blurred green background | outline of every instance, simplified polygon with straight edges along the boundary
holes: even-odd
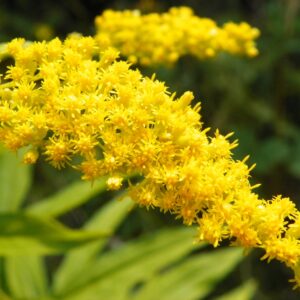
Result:
[[[138,1],[72,0],[59,1],[1,0],[0,5],[0,41],[5,42],[15,37],[24,37],[30,40],[50,39],[55,36],[64,37],[71,32],[79,32],[89,36],[94,34],[94,17],[107,8],[120,9],[140,9],[145,13],[154,11],[161,12],[166,11],[169,7],[184,5],[192,7],[197,15],[213,18],[220,24],[227,21],[246,21],[260,29],[261,35],[258,40],[259,56],[253,59],[222,54],[212,60],[200,61],[192,57],[183,57],[174,68],[141,68],[143,74],[150,75],[155,72],[160,80],[165,81],[172,91],[180,93],[186,90],[193,91],[197,99],[202,102],[202,116],[205,126],[214,129],[219,128],[222,133],[235,132],[235,138],[239,140],[240,145],[235,151],[235,156],[239,159],[250,153],[249,164],[258,163],[252,174],[252,183],[263,183],[257,191],[262,197],[269,198],[277,193],[289,196],[300,206],[300,0],[274,0],[266,1],[254,0],[166,1],[142,0]],[[253,299],[300,299],[299,293],[293,292],[288,281],[292,274],[285,267],[275,262],[268,264],[259,261],[260,251],[253,251],[223,285],[204,299],[215,299],[215,294],[235,284],[254,276],[258,283],[258,289]],[[71,170],[59,172],[39,162],[34,171],[34,184],[27,202],[32,203],[80,177]],[[124,223],[119,231],[119,239],[126,240],[165,226],[178,224],[170,216],[151,211],[138,209],[133,212],[133,216]],[[76,229],[87,220],[112,194],[108,193],[103,196],[103,201],[95,199],[63,216],[60,220]],[[51,268],[55,268],[57,260],[50,260]]]

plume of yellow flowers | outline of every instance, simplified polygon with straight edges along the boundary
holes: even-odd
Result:
[[[154,13],[143,15],[137,10],[133,11],[131,10],[119,11],[107,10],[95,19],[97,33],[95,38],[101,46],[109,46],[117,48],[123,56],[127,57],[130,62],[145,65],[161,64],[170,65],[176,62],[180,57],[188,54],[193,55],[200,59],[213,57],[220,52],[227,52],[231,54],[239,54],[251,57],[256,56],[258,53],[254,40],[259,36],[259,30],[244,22],[237,24],[231,22],[225,23],[222,27],[218,27],[215,21],[207,18],[201,18],[195,15],[190,7],[173,7],[168,12],[160,14]]]
[[[224,136],[217,131],[213,136],[209,137],[200,120],[199,105],[191,106],[193,95],[188,91],[178,98],[169,93],[165,85],[154,78],[144,78],[138,70],[130,69],[129,62],[117,60],[118,54],[114,49],[101,50],[97,41],[91,37],[71,36],[63,42],[57,39],[51,41],[28,44],[22,39],[16,39],[7,44],[6,51],[14,60],[14,64],[8,68],[0,85],[0,141],[10,150],[15,151],[26,146],[30,148],[24,156],[24,162],[33,164],[41,153],[51,165],[57,168],[71,166],[81,171],[84,180],[94,180],[104,175],[108,176],[107,185],[109,189],[120,189],[125,178],[132,174],[139,174],[142,179],[137,185],[129,184],[129,193],[139,205],[158,208],[163,211],[173,213],[187,225],[198,224],[198,240],[206,240],[216,247],[223,239],[229,239],[234,244],[249,248],[257,247],[266,250],[262,259],[277,259],[294,270],[296,285],[300,286],[300,213],[289,199],[278,196],[269,201],[258,198],[249,182],[249,170],[244,161],[233,160],[231,150],[238,144],[227,141],[230,135]]]

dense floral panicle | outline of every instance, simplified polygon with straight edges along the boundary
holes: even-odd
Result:
[[[299,266],[300,262],[300,214],[290,200],[279,196],[270,201],[259,199],[249,181],[250,168],[246,165],[246,159],[239,161],[232,159],[232,150],[238,143],[227,141],[231,135],[223,136],[217,130],[213,136],[208,136],[208,130],[203,128],[199,115],[200,106],[191,107],[192,93],[188,91],[178,98],[169,93],[165,85],[154,78],[145,78],[136,70],[130,69],[130,64],[125,61],[118,61],[116,50],[109,48],[103,51],[93,38],[73,35],[63,42],[57,39],[47,42],[27,44],[21,39],[14,40],[7,45],[7,52],[15,61],[3,76],[4,80],[0,85],[0,140],[8,148],[14,151],[26,146],[29,150],[24,156],[24,163],[35,163],[39,156],[44,156],[49,163],[58,169],[68,165],[82,172],[83,179],[94,180],[101,176],[108,176],[107,188],[113,190],[121,189],[126,177],[135,174],[140,175],[141,181],[135,185],[129,182],[129,192],[136,203],[148,208],[156,207],[165,212],[171,212],[188,225],[199,224],[198,239],[207,241],[217,247],[223,239],[230,239],[233,244],[248,248],[259,247],[265,250],[264,260],[278,259],[295,270],[295,281],[300,286]]]
[[[96,39],[100,46],[111,46],[120,50],[121,54],[134,63],[138,62],[144,65],[163,64],[170,65],[176,62],[181,56],[189,54],[202,59],[214,57],[220,52],[226,52],[233,54],[245,55],[251,57],[256,56],[258,53],[255,43],[255,39],[259,36],[259,30],[251,27],[245,22],[238,24],[231,22],[226,23],[220,28],[213,20],[206,18],[201,18],[195,15],[192,9],[188,7],[173,7],[168,12],[160,14],[154,13],[143,15],[137,10],[131,10],[119,11],[107,10],[95,19],[97,32]]]

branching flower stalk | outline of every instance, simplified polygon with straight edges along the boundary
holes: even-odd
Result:
[[[295,271],[295,284],[300,287],[300,213],[289,199],[278,196],[270,200],[260,199],[249,182],[249,168],[246,162],[232,159],[232,150],[238,143],[228,141],[230,135],[224,136],[217,131],[212,137],[208,136],[208,129],[203,128],[199,112],[201,105],[190,106],[194,96],[189,91],[179,97],[169,93],[165,85],[154,78],[145,78],[136,70],[130,68],[130,63],[118,60],[116,50],[109,48],[103,51],[93,37],[71,36],[63,42],[57,39],[48,42],[25,44],[24,39],[16,39],[6,45],[6,51],[15,61],[3,75],[0,87],[0,140],[8,149],[15,151],[24,147],[31,147],[24,156],[24,163],[35,163],[40,154],[53,166],[59,169],[69,165],[80,171],[84,180],[94,180],[108,174],[107,184],[109,189],[121,189],[124,178],[132,174],[138,174],[143,178],[140,183],[129,186],[129,192],[133,200],[141,206],[158,208],[164,212],[169,212],[182,219],[186,225],[198,224],[198,240],[206,240],[216,247],[225,239],[231,240],[233,244],[248,248],[263,248],[266,254],[261,259],[277,259]]]
[[[212,58],[221,52],[252,57],[257,55],[258,51],[255,44],[255,40],[259,35],[259,30],[244,22],[238,24],[231,22],[226,23],[220,28],[214,20],[207,18],[201,18],[195,15],[192,9],[188,7],[173,7],[168,12],[160,14],[154,13],[143,15],[137,10],[115,11],[111,10],[107,10],[101,15],[97,17],[95,21],[97,33],[95,38],[101,47],[114,47],[120,51],[123,56],[127,57],[130,62],[145,65],[153,65],[157,64],[170,65],[174,64],[180,57],[189,54],[201,59]]]

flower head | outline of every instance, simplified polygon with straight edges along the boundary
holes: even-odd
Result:
[[[57,169],[69,165],[82,172],[83,179],[94,180],[104,175],[108,176],[107,185],[109,189],[121,189],[124,178],[137,173],[142,180],[136,185],[129,184],[129,192],[136,203],[148,207],[156,207],[165,212],[171,212],[188,225],[197,224],[199,228],[199,240],[206,240],[216,246],[226,238],[246,248],[257,247],[265,249],[266,253],[263,258],[280,260],[295,270],[297,284],[300,285],[299,276],[300,247],[299,243],[300,213],[288,198],[276,197],[269,201],[259,199],[249,181],[250,168],[246,165],[245,161],[233,160],[232,151],[237,142],[229,142],[230,135],[224,136],[217,130],[213,136],[208,136],[208,130],[202,126],[198,105],[191,107],[193,96],[189,91],[177,99],[168,90],[164,83],[152,78],[143,77],[139,71],[131,69],[129,62],[116,60],[116,51],[109,49],[101,49],[95,40],[89,37],[71,36],[63,42],[57,39],[48,42],[26,44],[22,39],[14,40],[7,45],[7,51],[15,61],[5,74],[6,81],[0,84],[0,139],[6,147],[14,151],[25,146],[32,146],[23,158],[26,163],[34,163],[40,153],[45,156],[47,161]]]
[[[203,59],[214,57],[221,51],[236,55],[245,55],[249,57],[253,57],[259,54],[254,41],[259,35],[259,30],[244,22],[238,24],[231,22],[225,23],[221,28],[213,20],[196,16],[191,8],[187,7],[173,7],[167,12],[161,14],[157,13],[152,13],[143,15],[137,10],[130,10],[120,11],[106,10],[103,14],[96,17],[95,22],[97,31],[96,40],[101,47],[114,47],[120,51],[123,56],[127,57],[130,62],[134,63],[138,62],[143,65],[163,64],[168,65],[174,64],[181,56],[188,55],[192,55],[198,58]]]

